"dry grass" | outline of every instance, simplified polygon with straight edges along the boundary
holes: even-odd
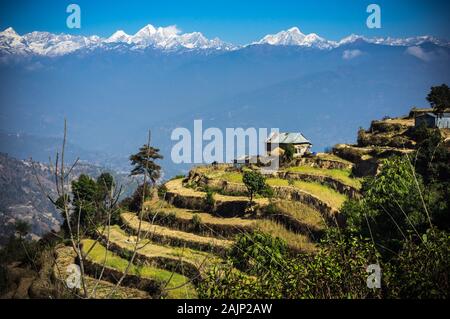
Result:
[[[281,239],[285,240],[289,247],[299,251],[307,252],[311,252],[316,249],[316,245],[310,241],[306,235],[300,234],[295,233],[288,230],[281,224],[274,221],[268,220],[258,220],[256,224],[256,228],[260,231],[269,234],[274,237],[277,237]]]
[[[222,217],[217,217],[207,213],[199,211],[173,207],[173,206],[166,207],[162,207],[159,203],[146,203],[145,206],[148,207],[155,212],[160,213],[167,215],[171,213],[175,214],[176,218],[187,221],[191,221],[194,215],[200,216],[202,223],[206,224],[223,225],[239,226],[250,227],[254,224],[253,220],[246,219],[235,217],[226,218]]]
[[[414,119],[404,118],[394,118],[392,119],[388,119],[380,121],[378,122],[381,122],[389,124],[398,124],[406,126],[414,126]]]
[[[347,198],[346,196],[330,188],[319,183],[312,182],[298,181],[293,181],[293,185],[289,185],[289,181],[287,180],[276,178],[270,178],[272,179],[267,179],[267,183],[272,186],[292,186],[297,188],[310,194],[315,196],[322,201],[337,210],[341,207],[343,203]]]
[[[273,203],[277,211],[284,214],[291,216],[303,224],[311,226],[318,230],[322,230],[326,228],[326,224],[324,219],[321,213],[300,202],[283,200],[274,200]]]
[[[220,249],[226,249],[231,246],[232,242],[228,240],[217,239],[217,238],[201,236],[190,233],[175,230],[165,227],[159,225],[155,225],[145,221],[141,221],[141,229],[143,233],[148,233],[149,238],[163,237],[170,241],[182,242],[189,246],[203,245],[204,246],[216,247]],[[139,220],[137,215],[132,213],[122,213],[121,218],[125,225],[126,225],[135,231],[137,231],[139,224]]]
[[[205,192],[195,190],[191,188],[184,187],[182,184],[182,179],[177,179],[170,181],[165,184],[169,192],[171,192],[183,196],[196,197],[204,199],[206,194]],[[230,196],[218,194],[214,194],[214,198],[216,202],[244,201],[248,201],[248,197],[244,196]],[[267,198],[257,198],[253,201],[260,205],[267,205],[269,202]]]
[[[195,288],[190,282],[188,278],[180,274],[157,268],[145,265],[137,266],[132,263],[128,270],[128,274],[150,279],[159,282],[164,286],[167,287],[167,296],[172,299],[187,298],[194,298],[197,296]],[[83,251],[92,262],[117,270],[124,273],[129,264],[128,260],[122,258],[116,254],[107,250],[101,244],[90,239],[86,239],[82,241],[83,245]]]
[[[321,159],[326,160],[334,161],[339,162],[350,165],[353,165],[353,163],[338,156],[330,153],[318,153],[316,156]]]
[[[150,259],[155,258],[164,258],[171,259],[178,262],[183,262],[191,264],[196,267],[199,267],[206,259],[207,263],[220,262],[220,259],[214,255],[208,253],[187,248],[173,247],[165,245],[160,245],[152,242],[148,239],[141,239],[139,245],[138,253],[142,254]],[[110,242],[116,245],[126,251],[132,251],[136,241],[136,237],[128,234],[117,226],[111,226],[109,237]]]
[[[351,173],[351,170],[331,169],[325,169],[317,168],[309,166],[293,166],[295,167],[290,167],[286,169],[286,171],[304,173],[319,176],[326,176],[340,181],[345,184],[353,187],[357,189],[361,189],[361,179],[355,178],[350,177]]]

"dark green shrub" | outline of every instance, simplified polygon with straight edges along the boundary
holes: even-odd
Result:
[[[194,214],[192,218],[192,226],[195,231],[201,231],[203,226],[203,224],[201,218],[198,214]]]
[[[416,238],[406,241],[401,251],[392,261],[394,271],[388,292],[388,297],[393,298],[414,298],[427,299],[434,298],[447,299],[450,294],[449,269],[450,271],[450,235],[446,232],[440,231],[436,229],[430,229],[423,235],[421,239]]]
[[[208,189],[207,189],[205,197],[205,201],[206,209],[210,212],[212,212],[214,210],[215,206],[214,192],[212,190]]]
[[[254,201],[253,200],[254,195],[259,194],[261,194],[267,187],[265,180],[265,178],[260,172],[251,170],[246,170],[243,174],[243,182],[245,185],[247,189],[249,197],[250,202]]]
[[[158,187],[158,196],[160,199],[164,199],[166,194],[168,190],[166,186],[164,184],[159,186]]]
[[[248,272],[252,274],[259,274],[273,268],[278,269],[283,266],[287,252],[287,246],[285,242],[279,238],[275,238],[267,234],[256,231],[252,233],[245,233],[237,236],[236,241],[230,252],[230,256],[233,263],[237,268]]]

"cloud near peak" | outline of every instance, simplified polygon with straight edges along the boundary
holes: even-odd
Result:
[[[346,60],[354,59],[355,58],[363,54],[364,53],[360,50],[357,49],[353,50],[345,50],[343,53],[342,58]]]

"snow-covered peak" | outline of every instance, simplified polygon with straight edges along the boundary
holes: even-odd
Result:
[[[285,31],[281,31],[275,34],[271,34],[267,35],[255,44],[259,44],[282,45],[299,45],[304,41],[305,36],[297,27],[293,27]]]
[[[322,49],[328,49],[334,47],[335,45],[334,41],[329,41],[321,37],[314,33],[311,33],[306,35],[302,33],[298,27],[292,27],[290,29],[273,34],[267,35],[260,40],[252,44],[254,44],[284,45],[285,46],[295,46],[314,47]]]
[[[206,38],[202,33],[198,32],[194,32],[190,33],[180,34],[179,36],[173,37],[167,41],[166,46],[168,48],[175,48],[182,47],[188,49],[208,49],[225,50],[229,50],[234,48],[233,46],[224,42],[217,38],[211,40]]]
[[[104,41],[108,43],[122,42],[129,43],[131,36],[127,34],[122,30],[118,30],[108,38]]]
[[[30,51],[24,38],[19,35],[12,27],[8,27],[8,28],[1,32],[0,33],[0,52],[4,52],[8,54],[12,54],[23,55],[30,53]]]
[[[350,36],[345,37],[338,42],[338,46],[356,42],[359,41],[366,41],[367,43],[367,39],[365,37],[358,35],[354,34],[348,35]]]
[[[4,30],[5,31],[0,32],[0,35],[11,37],[20,37],[17,33],[12,27],[9,27]]]
[[[344,45],[361,41],[368,43],[376,44],[380,45],[397,46],[415,46],[420,45],[427,42],[435,44],[435,45],[449,47],[450,43],[447,41],[431,36],[420,36],[404,38],[399,38],[387,37],[385,38],[381,37],[369,38],[359,35],[353,34],[342,39],[338,42],[338,46]]]
[[[287,30],[288,33],[299,34],[303,34],[298,27],[294,26]]]
[[[68,54],[83,49],[90,50],[98,48],[102,49],[116,49],[115,44],[126,43],[131,50],[142,50],[150,47],[162,50],[181,50],[185,49],[194,50],[214,49],[215,50],[230,50],[236,48],[216,38],[211,40],[206,38],[201,32],[183,33],[174,25],[163,27],[157,27],[149,24],[137,31],[134,35],[130,35],[121,30],[116,31],[109,38],[101,38],[97,36],[78,36],[66,34],[56,34],[45,32],[34,31],[21,36],[16,33],[11,27],[0,33],[0,53],[15,54],[30,54],[46,56],[58,56]]]
[[[92,48],[101,44],[103,39],[97,36],[91,36],[87,37],[83,36],[77,36],[65,34],[54,34],[47,32],[41,32],[36,31],[26,34],[22,37],[26,42],[27,46],[34,54],[48,56],[58,56],[68,54],[84,48]]]
[[[225,51],[238,49],[239,47],[222,41],[217,38],[209,39],[199,32],[183,33],[174,25],[163,27],[158,27],[148,24],[133,35],[129,35],[122,30],[115,31],[109,38],[102,38],[95,35],[91,36],[79,36],[67,34],[56,34],[45,32],[34,31],[21,36],[13,28],[9,27],[0,33],[0,54],[21,55],[60,56],[82,50],[87,50],[91,51],[96,49],[109,50],[123,49],[128,50],[143,50],[150,48],[166,51],[191,50],[220,50]],[[338,41],[328,40],[314,33],[305,34],[297,27],[293,27],[286,30],[264,36],[261,40],[251,43],[256,45],[261,44],[277,46],[296,46],[326,50],[330,50],[341,46],[358,42],[364,42],[378,45],[401,46],[417,46],[429,42],[439,46],[450,47],[450,42],[430,36],[423,36],[404,38],[367,38],[363,36],[353,34]],[[119,44],[128,44],[125,48]]]
[[[156,29],[153,25],[149,24],[139,30],[135,35],[136,36],[145,36],[154,35],[152,34],[156,33]]]
[[[167,42],[171,39],[177,36],[181,31],[174,25],[165,27],[160,27],[156,28],[150,24],[139,30],[136,34],[131,37],[131,42],[138,44],[145,47],[146,46],[153,45],[159,47],[164,47]]]

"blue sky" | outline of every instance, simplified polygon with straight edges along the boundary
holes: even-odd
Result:
[[[128,34],[133,34],[148,23],[158,26],[176,25],[184,32],[200,31],[208,37],[218,37],[226,41],[238,44],[243,44],[256,40],[269,33],[273,33],[297,25],[303,33],[314,32],[326,38],[336,40],[353,33],[369,36],[389,36],[402,37],[429,34],[444,38],[450,39],[450,1],[386,0],[322,0],[269,0],[196,0],[145,1],[67,0],[0,0],[0,30],[10,26],[21,34],[35,30],[62,33],[108,36],[118,29],[124,29]],[[68,29],[65,24],[67,14],[64,9],[71,3],[80,4],[82,11],[82,28],[78,30]],[[382,29],[367,29],[365,22],[368,15],[366,8],[369,3],[380,4],[382,12]]]

